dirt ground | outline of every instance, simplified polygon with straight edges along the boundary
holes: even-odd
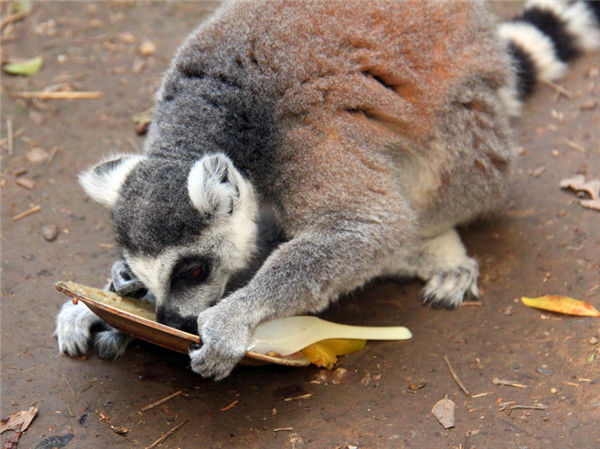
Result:
[[[221,383],[203,380],[188,369],[186,358],[144,343],[133,344],[124,357],[111,363],[93,355],[75,360],[58,354],[53,336],[54,318],[65,298],[54,291],[53,281],[71,279],[91,285],[103,285],[118,251],[113,245],[109,211],[87,199],[76,183],[76,174],[110,151],[137,151],[144,140],[135,134],[132,116],[148,108],[160,77],[180,41],[215,4],[203,2],[46,2],[36,3],[30,15],[4,33],[3,58],[44,56],[44,68],[32,78],[2,76],[2,138],[9,118],[16,134],[12,155],[2,146],[2,318],[1,327],[2,417],[35,405],[40,413],[20,439],[21,448],[107,448],[146,447],[175,426],[182,424],[160,447],[167,448],[543,448],[600,448],[600,343],[600,320],[560,316],[525,307],[516,298],[552,293],[578,297],[600,307],[600,213],[580,207],[576,194],[559,190],[559,180],[578,173],[600,179],[600,59],[597,53],[578,59],[561,85],[573,95],[570,99],[542,85],[526,107],[514,131],[522,149],[511,195],[500,215],[461,230],[468,249],[481,265],[482,305],[463,307],[457,311],[433,310],[421,305],[418,295],[421,283],[380,281],[340,301],[324,315],[339,322],[379,325],[403,324],[414,332],[413,341],[394,343],[369,343],[365,350],[342,358],[335,376],[318,368],[242,367]],[[10,92],[66,88],[104,93],[100,99],[37,101],[11,99]],[[456,426],[445,431],[430,413],[433,405],[446,395],[456,403]],[[443,358],[446,354],[472,396],[465,395],[453,380]],[[177,391],[183,392],[162,405],[141,413],[140,408]],[[44,225],[58,226],[57,240],[48,243],[41,235]],[[17,184],[15,172],[26,170],[24,176],[35,183],[31,191]],[[138,47],[147,39],[154,43],[157,51],[143,58]],[[38,204],[42,210],[15,222],[10,218]],[[526,385],[526,389],[494,384],[494,377]],[[510,409],[515,405],[544,405],[540,409]],[[119,436],[109,425],[130,430]],[[515,6],[495,6],[504,15]]]

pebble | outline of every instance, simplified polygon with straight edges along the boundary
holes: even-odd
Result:
[[[58,227],[55,225],[51,224],[47,224],[42,227],[42,235],[46,241],[51,242],[55,240],[57,238],[58,234]]]
[[[592,345],[594,345],[598,343],[598,338],[594,337],[592,337],[589,339],[589,343]]]
[[[25,153],[25,155],[29,162],[34,163],[38,163],[46,161],[49,157],[49,153],[45,150],[43,148],[37,147],[32,148],[32,149]]]
[[[553,370],[549,369],[545,367],[540,367],[536,369],[536,372],[549,376],[553,375]]]
[[[149,56],[155,53],[156,49],[156,45],[151,41],[147,40],[140,45],[139,49],[139,53],[144,57]]]
[[[35,186],[35,182],[32,180],[28,178],[21,176],[14,180],[16,184],[24,188],[29,190],[33,190]]]

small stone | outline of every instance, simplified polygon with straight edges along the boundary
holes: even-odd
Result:
[[[548,367],[543,366],[536,369],[536,372],[549,376],[553,375],[553,370],[546,368]]]
[[[49,153],[45,150],[43,148],[37,147],[32,148],[32,149],[25,153],[25,155],[28,161],[32,163],[40,163],[46,161],[49,157]]]
[[[139,48],[139,52],[142,56],[146,57],[151,55],[155,53],[156,49],[156,45],[151,41],[147,40],[141,44]]]
[[[51,224],[47,224],[42,227],[42,235],[46,241],[51,242],[55,240],[57,238],[58,234],[58,227],[55,225]]]
[[[556,394],[557,393],[557,389],[553,387],[553,389],[552,387],[550,391],[552,394]]]
[[[19,176],[15,181],[16,184],[28,190],[33,190],[35,186],[35,182],[32,180],[28,178],[21,176]]]
[[[592,337],[589,339],[589,343],[592,345],[594,345],[598,343],[598,338],[594,337]]]
[[[117,39],[120,41],[124,43],[132,43],[136,40],[134,35],[130,32],[122,32],[117,35]]]

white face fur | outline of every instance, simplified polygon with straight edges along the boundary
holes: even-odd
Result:
[[[206,217],[206,223],[194,238],[181,244],[175,242],[150,253],[124,248],[123,255],[132,272],[155,295],[157,312],[161,321],[177,326],[177,320],[193,320],[202,311],[219,300],[222,296],[227,282],[233,273],[243,269],[249,264],[256,250],[256,242],[258,205],[252,185],[241,175],[226,156],[218,154],[204,156],[192,165],[188,175],[186,187],[190,202],[200,215]],[[80,176],[80,182],[87,193],[95,200],[114,209],[118,200],[120,208],[127,207],[127,190],[122,186],[141,161],[147,164],[153,162],[144,156],[134,155],[120,155],[93,167]],[[149,209],[153,208],[152,204],[142,202]],[[136,207],[141,207],[137,199]]]

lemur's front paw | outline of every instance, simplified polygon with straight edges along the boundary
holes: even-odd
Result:
[[[216,380],[220,380],[228,376],[245,354],[249,341],[251,331],[249,325],[245,323],[237,310],[232,306],[230,301],[222,301],[222,302],[204,311],[199,315],[198,322],[199,333],[202,340],[202,347],[190,351],[191,367],[193,371],[205,377],[211,377]]]
[[[425,285],[422,294],[424,303],[429,304],[433,307],[445,307],[449,309],[453,309],[459,307],[464,300],[474,299],[479,296],[479,292],[477,284],[479,273],[477,262],[473,259],[469,258],[466,262],[456,267],[434,274]]]
[[[89,351],[91,338],[91,328],[94,323],[90,316],[91,311],[83,304],[74,304],[68,300],[62,307],[57,317],[56,322],[55,336],[57,337],[59,351],[64,354],[71,356],[79,356],[85,354]]]
[[[98,332],[94,335],[94,344],[100,358],[110,360],[114,360],[121,356],[125,351],[130,342],[134,339],[133,337],[115,329],[111,329]]]

